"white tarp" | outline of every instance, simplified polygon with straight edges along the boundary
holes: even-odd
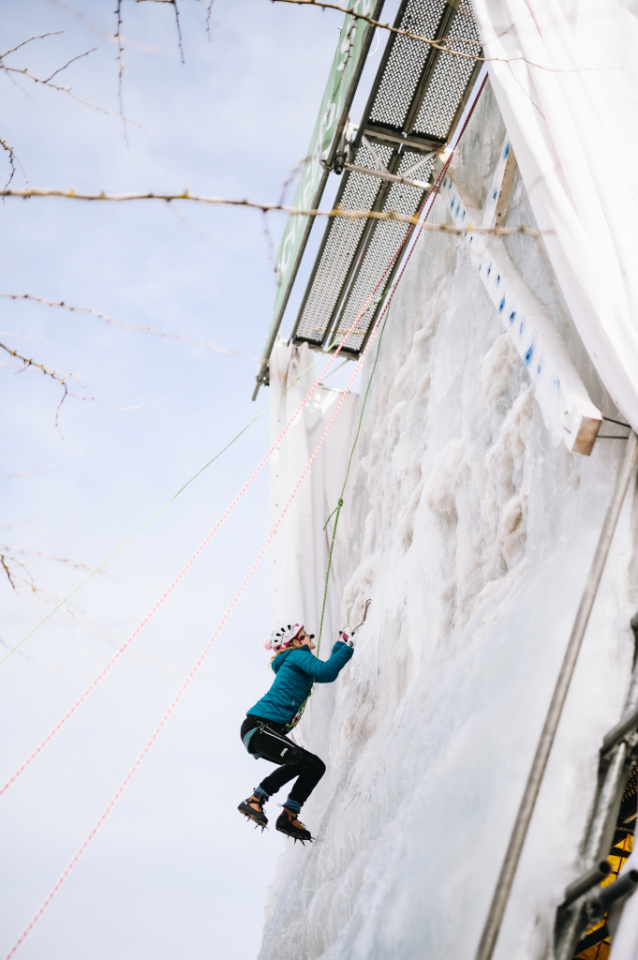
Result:
[[[529,198],[553,266],[581,338],[603,382],[623,415],[638,431],[638,194],[635,169],[638,147],[638,3],[634,0],[472,0],[488,64],[489,76],[512,143]]]
[[[638,149],[638,3],[634,0],[472,0],[488,64],[489,75],[536,218],[555,271],[582,340],[600,376],[622,414],[638,431],[638,244],[636,238],[638,204],[635,167]],[[624,911],[612,947],[612,960],[638,960],[638,897],[633,897]]]
[[[318,633],[332,522],[324,532],[324,524],[337,505],[343,483],[352,442],[352,430],[358,404],[358,394],[348,394],[310,470],[286,515],[270,549],[273,587],[273,623],[304,622],[309,632]],[[274,524],[288,500],[325,429],[341,396],[341,391],[319,385],[271,457],[270,482],[270,526]],[[316,374],[311,352],[306,344],[294,348],[281,341],[274,348],[270,362],[270,393],[274,398],[290,387],[272,409],[270,422],[271,442],[277,437],[315,382]],[[337,588],[339,570],[332,569],[323,629],[322,654],[329,652],[339,626],[340,592]],[[346,496],[338,527],[337,540],[343,547],[347,542],[348,518]],[[336,552],[343,557],[344,549]]]

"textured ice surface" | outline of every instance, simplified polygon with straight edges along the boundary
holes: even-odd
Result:
[[[288,844],[271,890],[260,960],[413,960],[418,957],[472,960],[613,485],[623,443],[599,440],[590,459],[568,453],[546,430],[526,374],[461,244],[452,236],[424,234],[394,300],[364,420],[351,507],[350,538],[342,605],[343,619],[358,622],[366,597],[374,599],[352,661],[333,688],[319,691],[303,722],[305,740],[327,760],[329,771],[302,813],[318,841],[308,849]],[[632,644],[628,623],[638,600],[635,543],[636,523],[633,487],[621,519],[537,806],[496,953],[499,960],[548,957],[555,904],[579,870],[578,849],[593,793],[601,735],[618,720],[631,668]],[[613,409],[578,340],[537,239],[508,238],[510,255],[558,324],[594,402],[613,416]],[[502,123],[488,87],[462,143],[458,169],[480,205],[504,134]],[[505,222],[533,222],[517,173]],[[446,216],[436,201],[433,219]]]

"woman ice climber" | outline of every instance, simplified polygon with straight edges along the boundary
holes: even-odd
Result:
[[[318,660],[311,651],[315,649],[314,636],[307,633],[303,625],[295,624],[278,628],[263,645],[275,653],[271,663],[275,678],[269,692],[249,710],[241,728],[241,738],[249,753],[258,758],[264,758],[280,766],[261,782],[250,797],[239,805],[239,811],[265,829],[268,821],[263,809],[265,802],[286,783],[297,778],[276,822],[276,829],[297,840],[312,840],[311,834],[297,818],[301,808],[325,772],[325,765],[321,759],[294,743],[286,735],[298,722],[314,682],[327,683],[334,681],[353,653],[352,641],[345,632],[341,632],[328,661]]]

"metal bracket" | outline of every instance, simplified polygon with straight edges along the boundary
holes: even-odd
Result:
[[[408,178],[404,176],[395,175],[388,172],[382,172],[347,162],[343,165],[347,170],[360,173],[386,181],[414,187],[422,191],[431,189],[432,185],[430,182],[419,181]]]
[[[325,155],[320,158],[320,162],[324,169],[331,171],[337,175],[341,175],[349,162],[353,159],[354,153],[354,143],[359,127],[348,119],[344,127],[334,158],[332,165],[329,164]]]
[[[342,172],[343,169],[364,174],[386,181],[415,187],[420,190],[430,190],[432,183],[411,179],[410,174],[436,155],[438,151],[431,151],[425,154],[409,167],[402,175],[392,174],[388,169],[377,152],[373,144],[364,133],[360,139],[374,160],[378,169],[369,168],[352,162],[354,136],[349,140],[344,141],[344,146],[337,155],[344,158],[341,170],[334,169],[335,173]],[[353,123],[348,125],[353,130],[356,137],[357,128]]]
[[[429,154],[439,151],[445,148],[448,144],[434,139],[395,133],[368,124],[364,129],[364,133],[369,140],[398,145],[415,152],[423,152]]]

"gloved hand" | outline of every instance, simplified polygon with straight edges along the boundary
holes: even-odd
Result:
[[[343,642],[350,646],[350,647],[354,647],[354,639],[353,641],[354,634],[354,630],[351,637],[349,637],[345,630],[341,630],[339,634],[339,641]]]

